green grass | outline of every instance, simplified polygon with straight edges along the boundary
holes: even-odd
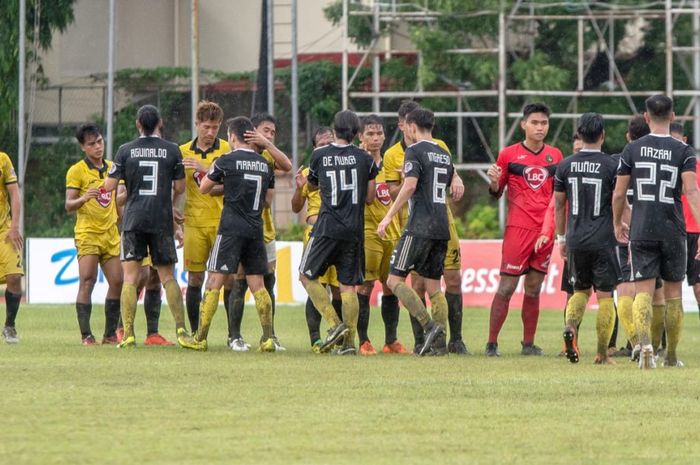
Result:
[[[582,328],[582,362],[575,366],[556,356],[560,349],[561,312],[542,312],[538,340],[548,355],[540,359],[518,356],[521,333],[520,313],[512,312],[501,337],[501,359],[487,359],[481,355],[487,334],[488,314],[484,309],[465,312],[465,340],[475,355],[469,357],[419,358],[409,356],[343,357],[317,356],[310,353],[302,308],[281,308],[277,318],[278,334],[289,351],[280,354],[232,353],[225,348],[223,309],[217,314],[207,354],[173,348],[140,347],[127,352],[111,347],[80,347],[73,308],[66,306],[23,306],[19,318],[20,346],[0,346],[0,464],[253,464],[468,464],[624,464],[697,463],[700,456],[697,433],[700,404],[698,319],[694,313],[686,316],[686,330],[680,353],[688,368],[642,372],[624,359],[611,367],[593,366],[595,312],[589,312]],[[243,331],[251,343],[259,336],[256,313],[248,307]],[[379,311],[373,310],[370,337],[381,347],[383,332]],[[408,345],[412,341],[406,314],[403,310],[399,337]],[[162,320],[163,334],[172,335],[171,319],[165,307]],[[136,321],[143,340],[143,315],[140,310]],[[103,320],[96,317],[92,328],[100,328]]]

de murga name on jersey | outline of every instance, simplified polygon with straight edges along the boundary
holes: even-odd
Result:
[[[322,157],[322,166],[326,167],[341,166],[351,166],[357,163],[355,155],[329,155]]]

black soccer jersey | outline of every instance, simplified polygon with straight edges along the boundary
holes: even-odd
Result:
[[[440,240],[449,240],[450,234],[446,200],[454,172],[450,154],[444,150],[436,143],[432,141],[423,140],[412,144],[406,149],[404,163],[404,176],[418,178],[416,189],[410,200],[409,216],[406,228],[406,233],[414,236]]]
[[[252,150],[246,149],[238,149],[219,158],[213,163],[207,175],[210,179],[224,185],[224,205],[218,231],[219,235],[232,236],[239,236],[254,239],[263,239],[263,224],[262,215],[267,189],[274,189],[274,173],[267,161],[260,155]]]
[[[565,192],[568,202],[568,213],[566,238],[567,250],[596,250],[602,248],[608,248],[616,245],[612,217],[612,196],[614,189],[618,164],[613,157],[601,152],[584,149],[579,152],[564,159],[557,167],[554,182],[554,188],[556,192]]]
[[[634,191],[630,236],[630,240],[647,240],[654,241],[675,240],[685,237],[686,233],[681,201],[682,185],[681,174],[686,171],[696,172],[696,160],[694,150],[689,146],[669,136],[650,134],[628,144],[623,151],[617,175],[629,175],[631,185]]]
[[[364,211],[367,194],[368,182],[376,177],[378,168],[369,154],[353,145],[338,145],[333,143],[317,149],[312,153],[309,167],[308,182],[319,186],[321,198],[321,205],[318,218],[311,233],[315,237],[328,237],[345,241],[362,242],[364,235]]]
[[[143,136],[121,146],[117,152],[108,177],[124,180],[127,191],[127,198],[122,225],[122,231],[136,231],[153,233],[166,232],[171,236],[173,231],[172,200],[172,181],[184,178],[184,168],[179,147],[175,144],[155,136]]]

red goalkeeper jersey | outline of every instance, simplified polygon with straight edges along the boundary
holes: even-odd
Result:
[[[514,226],[526,229],[541,230],[553,192],[553,178],[557,165],[563,158],[562,153],[556,148],[546,144],[537,152],[533,152],[522,143],[517,143],[505,148],[500,152],[497,162],[502,171],[497,196],[499,196],[507,186],[508,212],[506,226]]]

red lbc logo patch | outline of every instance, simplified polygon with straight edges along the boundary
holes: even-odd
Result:
[[[103,187],[99,187],[99,194],[96,200],[101,206],[105,208],[109,206],[112,198],[112,192],[107,192]]]
[[[193,174],[193,178],[198,187],[201,183],[201,180],[203,177],[205,173],[198,171],[194,171]]]
[[[376,186],[376,197],[382,204],[386,206],[390,205],[391,201],[391,197],[389,191],[389,187],[387,183],[377,183]]]
[[[549,174],[545,168],[538,166],[530,166],[524,169],[523,176],[528,186],[534,190],[539,190],[548,178]]]

